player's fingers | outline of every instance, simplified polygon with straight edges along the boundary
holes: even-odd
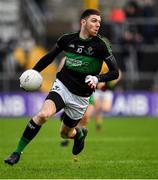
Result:
[[[91,86],[92,84],[92,82],[90,82],[89,81],[88,86]]]

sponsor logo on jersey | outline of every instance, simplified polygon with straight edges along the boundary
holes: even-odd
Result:
[[[67,58],[66,61],[66,66],[71,67],[77,67],[86,66],[86,67],[90,64],[87,62],[82,62],[82,61],[71,58]]]
[[[93,49],[92,47],[88,47],[87,51],[86,49],[85,52],[87,55],[91,55],[94,54]]]

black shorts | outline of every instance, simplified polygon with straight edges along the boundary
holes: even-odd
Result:
[[[69,117],[64,111],[61,115],[61,119],[65,125],[71,128],[76,127],[78,123],[79,123],[81,119],[77,120],[74,120]]]

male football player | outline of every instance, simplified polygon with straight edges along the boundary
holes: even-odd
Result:
[[[71,152],[75,155],[79,154],[84,148],[84,141],[87,134],[87,128],[78,128],[76,127],[86,110],[89,103],[89,98],[97,86],[98,82],[106,82],[118,78],[118,69],[116,61],[112,53],[111,47],[107,45],[104,41],[98,34],[100,26],[101,20],[101,16],[100,11],[93,9],[87,9],[81,14],[80,23],[80,28],[79,32],[71,33],[62,35],[58,40],[51,51],[39,60],[33,68],[39,72],[46,68],[50,64],[51,64],[57,55],[63,51],[64,51],[66,58],[64,66],[61,71],[57,73],[56,79],[48,95],[45,100],[41,109],[29,122],[24,131],[15,151],[8,157],[3,162],[13,165],[19,161],[22,152],[26,146],[37,134],[44,123],[57,112],[64,108],[64,116],[60,132],[62,138],[69,138],[74,140],[74,144]],[[107,63],[109,70],[110,71],[104,74],[99,74],[103,61]]]

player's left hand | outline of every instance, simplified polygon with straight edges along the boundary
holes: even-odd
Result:
[[[89,84],[87,85],[89,86],[93,89],[95,89],[98,83],[98,78],[95,76],[87,75],[85,79],[85,83]]]

